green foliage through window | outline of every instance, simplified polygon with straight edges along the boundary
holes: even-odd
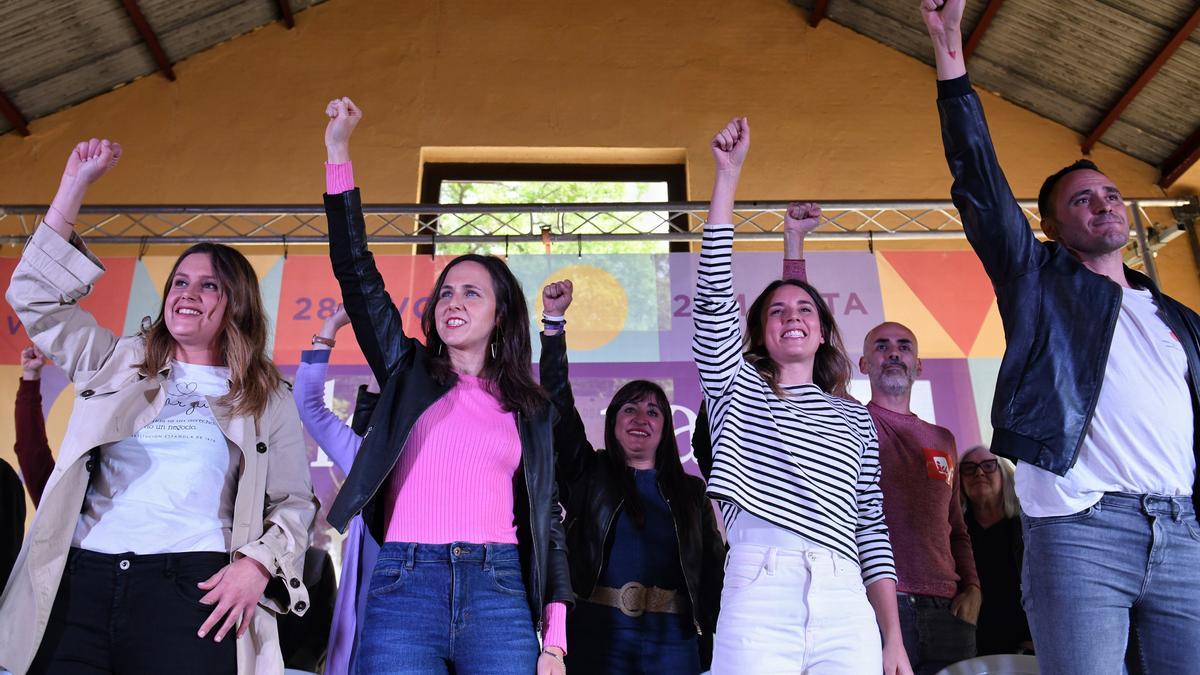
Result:
[[[667,182],[586,181],[458,181],[442,180],[439,198],[440,204],[467,204],[606,203],[667,202],[668,188]],[[667,232],[668,226],[662,214],[540,214],[497,213],[443,215],[439,220],[438,235],[509,234],[515,235],[539,231],[548,226],[552,233],[583,234],[610,233]],[[667,253],[670,246],[667,241],[584,241],[581,252],[592,254],[621,253]],[[505,254],[505,243],[441,243],[436,245],[438,254],[457,255],[469,252],[500,255]],[[545,254],[545,248],[541,242],[521,242],[508,245],[507,254]],[[580,250],[579,242],[556,238],[552,246],[552,254],[573,254]]]

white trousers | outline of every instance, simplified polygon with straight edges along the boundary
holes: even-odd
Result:
[[[882,672],[881,639],[873,610],[868,601],[858,565],[821,547],[785,548],[748,543],[734,543],[727,557],[721,607],[715,637],[712,675],[742,675],[778,673],[813,675],[875,675]]]

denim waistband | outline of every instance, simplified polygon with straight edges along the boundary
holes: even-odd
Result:
[[[1131,510],[1150,515],[1168,515],[1174,517],[1191,516],[1195,515],[1191,496],[1110,492],[1104,495],[1099,503],[1104,507]]]
[[[381,548],[378,557],[378,561],[389,560],[403,561],[410,564],[416,562],[442,562],[457,563],[461,562],[480,563],[491,563],[520,560],[519,550],[516,544],[484,544],[460,542],[445,544],[428,544],[405,542],[385,542]]]

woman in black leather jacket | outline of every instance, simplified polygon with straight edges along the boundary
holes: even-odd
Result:
[[[661,387],[643,379],[627,383],[614,396],[605,413],[605,449],[594,451],[575,405],[569,378],[562,314],[571,302],[571,281],[551,283],[542,291],[546,314],[540,361],[540,378],[561,418],[555,429],[559,489],[567,515],[567,533],[572,582],[579,601],[568,623],[570,673],[697,673],[701,671],[700,636],[709,636],[715,627],[726,551],[702,480],[684,473],[675,438],[670,405]]]
[[[563,528],[554,477],[553,408],[532,378],[528,311],[519,283],[501,259],[489,256],[463,255],[449,262],[438,277],[420,322],[425,344],[404,334],[402,316],[390,299],[368,246],[362,209],[349,161],[348,140],[362,114],[349,99],[337,99],[328,103],[326,212],[328,217],[331,261],[357,341],[382,390],[358,454],[326,519],[340,530],[360,511],[372,536],[382,545],[371,579],[356,664],[357,673],[451,672],[526,675],[562,675],[566,609],[572,602]],[[545,650],[538,654],[538,633],[544,629]]]

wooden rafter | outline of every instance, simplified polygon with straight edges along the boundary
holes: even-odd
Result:
[[[121,0],[125,10],[152,54],[161,72],[171,81],[175,81],[176,77],[171,64],[156,35],[140,10],[137,0]]]
[[[809,25],[815,28],[827,14],[829,0],[814,0],[812,8],[809,12],[808,21]]]
[[[1179,27],[1171,38],[1148,65],[1144,68],[1138,77],[1117,102],[1107,112],[1098,124],[1085,138],[1081,147],[1083,154],[1089,153],[1107,130],[1120,116],[1126,108],[1151,80],[1171,57],[1187,40],[1189,36],[1200,23],[1200,6],[1198,6],[1187,20]]]
[[[19,132],[21,136],[29,136],[30,132],[25,117],[12,101],[0,90],[0,114],[3,114],[13,128]]]
[[[1165,190],[1175,183],[1183,174],[1200,160],[1200,129],[1197,129],[1190,137],[1181,144],[1163,163],[1158,185]]]
[[[963,49],[963,54],[964,62],[969,60],[981,41],[1004,1],[1005,0],[989,0],[979,20],[976,24],[970,35],[966,44]]]
[[[290,0],[276,0],[280,15],[280,19],[287,29],[292,29],[295,25],[295,21],[293,11],[290,4]]]

